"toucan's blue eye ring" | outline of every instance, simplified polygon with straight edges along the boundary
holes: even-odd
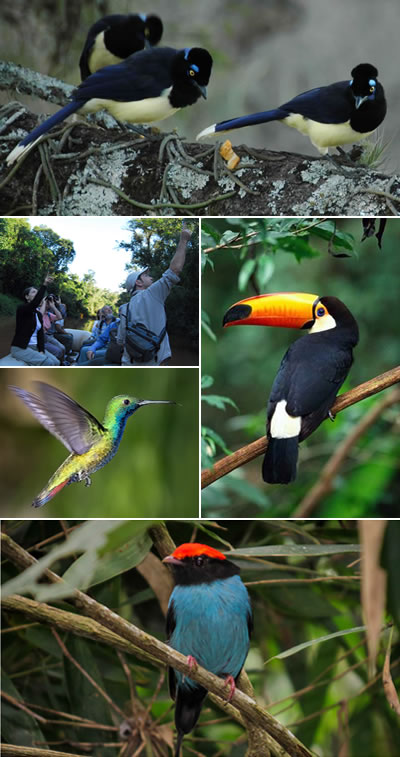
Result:
[[[316,312],[317,316],[322,317],[324,314],[325,316],[325,308],[321,307],[319,307]]]
[[[372,79],[369,80],[369,85],[372,86],[374,86],[375,88],[376,84],[376,80]]]

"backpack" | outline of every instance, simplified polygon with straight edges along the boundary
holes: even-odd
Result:
[[[132,323],[128,317],[129,311],[129,305],[126,313],[120,313],[125,317],[126,323],[126,333],[125,346],[130,358],[136,362],[140,362],[145,363],[154,360],[157,356],[161,344],[166,333],[166,325],[158,335],[154,332],[147,328],[144,324],[137,322]]]

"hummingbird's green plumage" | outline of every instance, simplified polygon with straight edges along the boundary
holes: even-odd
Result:
[[[91,483],[90,476],[107,463],[117,452],[128,417],[141,407],[148,404],[175,404],[175,402],[167,401],[140,400],[128,395],[114,396],[107,405],[103,422],[102,424],[93,416],[70,397],[55,387],[37,380],[36,384],[40,397],[18,387],[10,386],[10,388],[25,404],[45,428],[63,443],[70,453],[50,479],[47,485],[31,504],[35,507],[41,507],[57,494],[64,486],[83,480],[87,486]]]

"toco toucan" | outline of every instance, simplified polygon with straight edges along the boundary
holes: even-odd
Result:
[[[357,322],[346,306],[337,297],[291,292],[265,294],[245,299],[231,306],[224,316],[223,325],[257,325],[307,329],[308,333],[293,344],[285,354],[272,387],[267,410],[267,429],[268,447],[264,458],[262,470],[263,479],[268,483],[289,483],[295,479],[298,453],[298,443],[310,435],[329,414],[337,394],[349,371],[353,361],[352,349],[357,345],[359,336]]]

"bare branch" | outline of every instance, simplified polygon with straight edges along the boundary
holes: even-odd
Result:
[[[216,462],[211,469],[206,469],[202,472],[201,485],[204,488],[233,470],[243,465],[261,455],[265,453],[269,442],[265,435],[254,442],[245,446]],[[332,414],[336,414],[348,407],[353,405],[395,384],[400,382],[400,365],[383,374],[369,380],[361,384],[338,397],[331,409]]]

